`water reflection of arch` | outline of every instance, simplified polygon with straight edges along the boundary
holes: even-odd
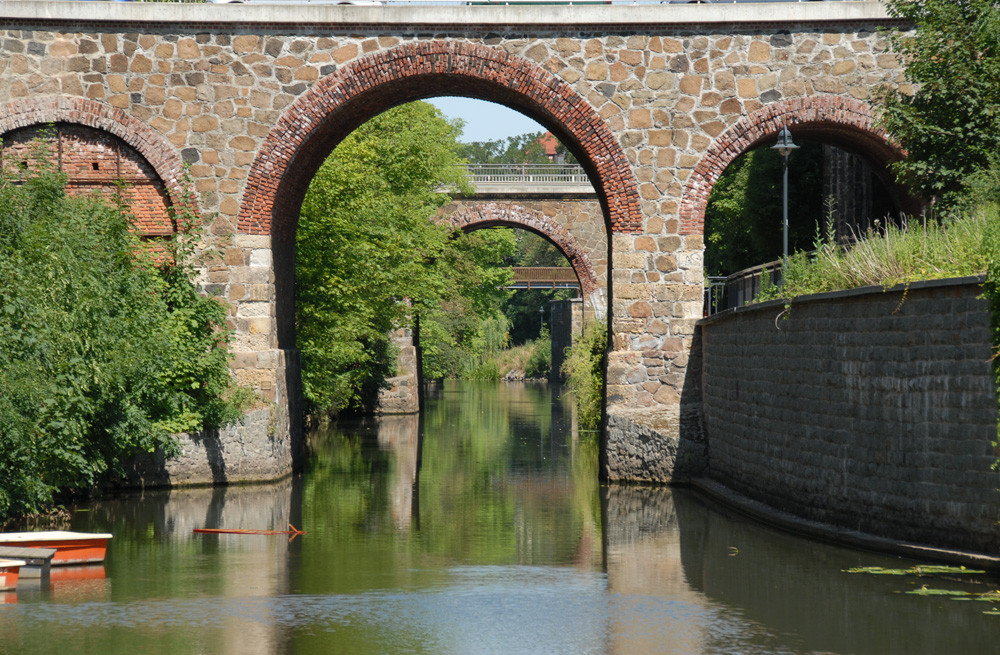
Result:
[[[527,208],[515,203],[499,202],[485,202],[461,208],[442,217],[443,221],[467,232],[494,227],[512,227],[526,230],[541,236],[556,246],[569,262],[575,273],[581,288],[583,297],[588,299],[598,316],[603,315],[605,306],[605,289],[601,287],[591,259],[579,241],[563,227],[540,211]]]
[[[703,234],[705,212],[712,189],[723,172],[737,157],[774,139],[783,125],[787,125],[796,139],[804,138],[835,146],[860,156],[872,166],[873,172],[886,186],[898,207],[905,211],[915,211],[919,207],[892,180],[887,164],[902,158],[902,152],[889,141],[888,134],[875,126],[874,113],[870,104],[855,99],[836,96],[810,96],[772,103],[741,119],[719,136],[701,159],[686,184],[679,212],[681,235]]]

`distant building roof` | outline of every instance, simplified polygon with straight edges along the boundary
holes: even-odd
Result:
[[[547,131],[545,134],[538,138],[537,142],[544,147],[546,156],[551,160],[555,159],[557,152],[557,148],[559,144],[558,140],[551,134],[553,133]]]

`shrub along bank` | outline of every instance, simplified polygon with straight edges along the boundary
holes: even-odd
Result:
[[[85,489],[121,474],[121,463],[136,453],[161,448],[169,453],[177,448],[172,433],[222,426],[241,415],[228,366],[224,305],[197,292],[190,263],[186,235],[149,249],[131,229],[133,219],[121,198],[112,203],[95,196],[73,197],[66,194],[64,175],[41,169],[16,179],[0,176],[0,510],[0,519],[37,511],[49,504],[59,489]],[[194,225],[194,216],[181,216],[177,223]]]
[[[604,380],[605,358],[607,347],[607,327],[602,323],[590,324],[580,339],[570,350],[562,368],[568,385],[574,394],[577,403],[579,424],[583,428],[596,429],[600,427],[604,395]]]

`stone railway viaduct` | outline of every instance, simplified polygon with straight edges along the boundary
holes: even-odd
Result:
[[[602,456],[603,472],[611,479],[667,481],[697,462],[703,448],[695,323],[702,315],[703,214],[713,182],[735,156],[771,140],[786,122],[795,136],[837,145],[882,166],[899,155],[875,125],[871,94],[879,84],[901,84],[901,68],[879,29],[892,23],[878,2],[850,2],[711,5],[418,7],[406,6],[268,6],[88,3],[14,0],[0,6],[0,122],[5,166],[27,161],[25,142],[45,129],[74,185],[95,188],[123,176],[133,183],[133,205],[142,229],[152,236],[170,228],[165,207],[177,202],[186,162],[199,209],[208,218],[206,244],[218,254],[203,270],[203,285],[230,302],[236,374],[274,403],[249,415],[244,425],[184,446],[189,456],[211,463],[210,475],[231,480],[274,477],[288,470],[294,453],[298,380],[293,314],[294,238],[299,207],[309,180],[330,150],[357,125],[395,104],[437,95],[462,95],[498,102],[528,114],[550,129],[585,166],[601,206],[593,220],[567,227],[568,242],[588,244],[575,254],[605,280],[604,300],[612,338],[607,367],[608,420]],[[168,480],[204,480],[204,473],[167,471]],[[498,224],[518,223],[498,210],[492,218]]]

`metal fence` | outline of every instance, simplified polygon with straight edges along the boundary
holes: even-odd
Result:
[[[589,179],[581,166],[577,165],[557,164],[470,164],[465,166],[467,180],[473,184],[581,184],[590,184]]]
[[[579,283],[574,269],[567,267],[512,267],[514,282],[505,288],[512,289],[528,289],[537,288],[560,289],[579,289]]]
[[[751,302],[760,295],[765,277],[769,277],[771,285],[780,286],[782,282],[782,261],[771,262],[737,272],[725,277],[719,276],[709,276],[704,291],[704,315],[708,316],[718,312],[743,306]]]

